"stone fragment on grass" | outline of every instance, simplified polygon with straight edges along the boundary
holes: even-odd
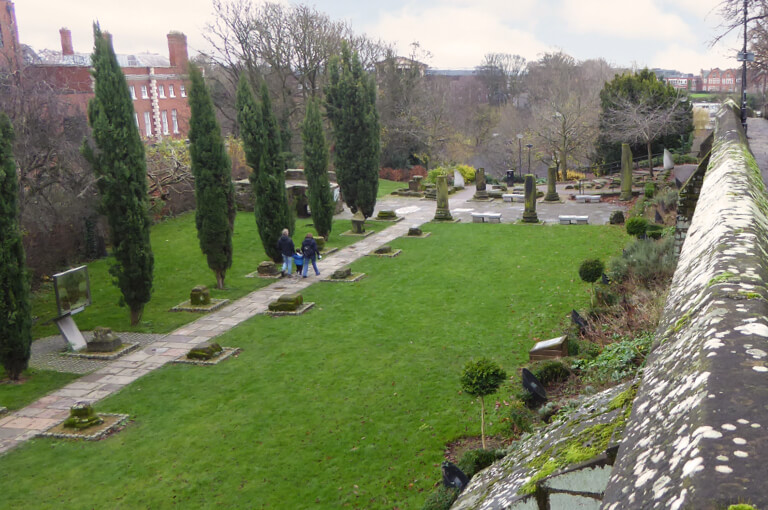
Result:
[[[211,303],[210,292],[206,285],[198,285],[191,290],[190,297],[190,304],[194,306],[207,305]]]

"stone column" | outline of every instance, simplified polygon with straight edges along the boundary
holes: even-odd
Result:
[[[560,198],[556,190],[556,186],[557,174],[558,170],[556,165],[551,165],[548,169],[548,179],[547,183],[548,185],[547,192],[544,198],[544,201],[551,202],[559,202]]]
[[[448,191],[447,180],[446,176],[438,176],[436,184],[437,192],[436,198],[437,202],[437,207],[434,219],[436,220],[449,221],[453,220],[449,208]]]
[[[480,200],[486,200],[489,198],[486,189],[486,181],[485,177],[484,168],[478,168],[475,175],[476,183],[476,192],[473,198]]]
[[[628,144],[622,144],[622,158],[621,181],[621,192],[619,200],[624,201],[632,200],[632,154]]]
[[[535,176],[531,174],[526,174],[524,183],[525,195],[525,207],[522,219],[523,223],[537,223],[539,222],[536,211],[536,198],[537,190],[535,182]]]
[[[359,209],[353,216],[351,220],[352,224],[352,229],[353,233],[358,234],[363,234],[365,231],[364,225],[365,223],[365,218],[362,212]]]

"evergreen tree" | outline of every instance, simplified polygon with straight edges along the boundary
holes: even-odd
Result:
[[[327,239],[331,232],[333,215],[335,206],[327,172],[328,161],[329,157],[319,108],[315,100],[310,100],[307,106],[305,118],[302,128],[302,136],[304,149],[304,169],[308,184],[309,201],[314,227],[319,235]]]
[[[25,267],[25,257],[19,225],[18,186],[16,167],[12,152],[14,134],[10,121],[4,113],[0,113],[0,360],[8,377],[15,382],[27,367],[30,356],[31,332],[31,313],[29,295],[29,287]]]
[[[256,223],[265,253],[276,262],[282,261],[282,256],[275,245],[281,234],[282,229],[287,228],[290,232],[294,231],[295,219],[289,208],[285,186],[285,171],[280,134],[277,121],[272,109],[268,90],[265,83],[261,88],[261,104],[257,105],[250,87],[244,77],[240,79],[237,97],[238,121],[243,139],[247,163],[252,169],[250,180],[254,189]]]
[[[95,94],[88,106],[88,118],[96,148],[85,142],[82,149],[83,154],[93,167],[98,178],[98,186],[110,229],[110,239],[114,261],[109,270],[122,294],[121,304],[126,304],[130,307],[131,325],[136,325],[140,321],[145,304],[150,300],[152,288],[154,257],[151,249],[146,178],[146,161],[144,147],[134,120],[133,104],[125,78],[118,63],[110,41],[105,38],[98,25],[94,24],[94,49],[92,60]]]
[[[373,77],[364,72],[358,54],[351,52],[348,43],[343,43],[341,58],[335,56],[329,64],[329,84],[325,89],[327,114],[331,124],[335,144],[334,155],[334,165],[341,191],[345,201],[353,213],[360,210],[366,218],[372,215],[375,207],[378,184],[380,141],[380,131],[378,114],[376,108],[376,87]]]
[[[226,151],[220,128],[216,119],[212,100],[199,68],[190,64],[190,73],[191,85],[188,99],[191,111],[189,136],[190,144],[191,167],[195,178],[196,223],[201,250],[206,255],[209,268],[215,272],[218,289],[223,289],[225,274],[232,264],[232,238],[236,209],[234,195],[234,188],[231,178],[231,164]]]

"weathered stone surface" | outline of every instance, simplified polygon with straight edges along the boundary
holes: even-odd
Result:
[[[257,267],[257,271],[259,275],[268,276],[273,276],[279,273],[278,269],[275,263],[271,261],[262,261]]]
[[[409,229],[407,235],[410,236],[419,236],[423,235],[423,231],[418,227],[409,227]]]
[[[677,213],[674,246],[675,254],[679,256],[684,241],[691,223],[696,207],[706,171],[709,165],[710,159],[710,153],[707,153],[695,170],[689,177],[680,189],[678,193]]]
[[[768,485],[766,481],[768,406],[768,295],[764,278],[768,277],[768,207],[762,178],[743,134],[735,105],[729,100],[718,114],[711,159],[680,257],[658,331],[657,348],[648,358],[644,376],[604,499],[603,508],[613,510],[628,508],[725,508],[734,503],[747,501],[757,508],[768,508]]]
[[[475,175],[476,191],[474,195],[474,199],[479,199],[481,200],[488,199],[488,195],[486,187],[486,181],[484,168],[478,168]]]
[[[216,356],[224,350],[217,342],[204,342],[191,349],[187,354],[187,359],[205,360],[209,360]]]
[[[392,249],[390,245],[382,245],[374,250],[374,253],[379,254],[384,254],[391,253]]]
[[[271,311],[296,311],[303,303],[303,296],[299,293],[293,293],[291,294],[286,294],[279,296],[277,300],[269,303],[268,308]]]
[[[536,211],[536,195],[537,191],[535,183],[535,175],[529,174],[525,176],[524,188],[525,190],[525,206],[522,218],[522,221],[526,223],[538,223],[538,217]]]
[[[331,278],[336,279],[344,279],[350,277],[352,273],[351,268],[347,267],[336,270],[332,273]]]
[[[461,187],[462,189],[465,185],[465,182],[463,176],[458,170],[454,170],[454,175],[453,177],[454,181],[453,185],[456,187]]]
[[[674,169],[675,166],[673,157],[669,150],[665,148],[663,154],[663,169],[666,170],[670,170]]]
[[[548,169],[548,175],[547,184],[548,186],[546,195],[544,197],[544,201],[553,202],[561,201],[556,189],[557,171],[557,166],[551,165]]]
[[[86,352],[111,352],[117,350],[122,346],[122,342],[121,338],[114,334],[110,328],[100,327],[96,327],[93,331],[93,338],[87,342]]]
[[[619,199],[623,201],[632,200],[632,186],[633,182],[632,169],[632,154],[628,144],[622,144],[622,152],[621,187],[621,193]]]
[[[434,220],[449,221],[453,220],[449,207],[447,180],[445,176],[437,176],[437,206]]]
[[[194,306],[197,305],[208,305],[211,301],[210,292],[206,285],[199,285],[194,287],[190,293],[190,304]]]
[[[353,216],[351,220],[353,233],[358,234],[363,234],[365,231],[364,225],[365,223],[365,217],[359,209]]]
[[[384,220],[392,220],[397,218],[396,214],[394,211],[390,210],[380,210],[377,215],[377,219]]]

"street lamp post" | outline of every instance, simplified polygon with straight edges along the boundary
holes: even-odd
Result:
[[[741,122],[745,135],[747,131],[747,116],[746,112],[747,104],[746,88],[747,76],[747,62],[748,58],[747,51],[747,6],[748,0],[744,0],[744,38],[742,60],[742,90],[741,113]]]
[[[532,173],[531,172],[531,149],[533,146],[533,144],[529,143],[525,145],[527,146],[528,152],[528,174]]]
[[[522,142],[523,136],[522,134],[518,134],[517,136],[519,148],[519,163],[518,170],[520,174],[521,177],[522,175]]]

